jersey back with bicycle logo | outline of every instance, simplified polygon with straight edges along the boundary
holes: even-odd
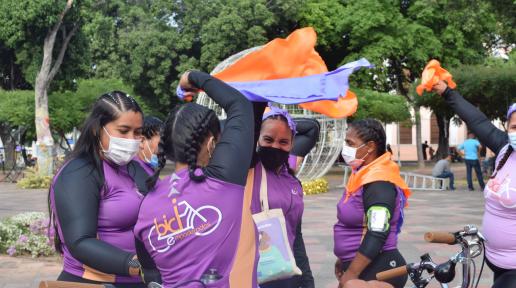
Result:
[[[210,205],[206,205],[195,207],[185,200],[178,202],[176,198],[172,198],[170,202],[171,210],[167,213],[163,213],[161,219],[155,217],[153,226],[150,230],[148,236],[148,240],[153,249],[159,253],[167,251],[171,246],[175,245],[177,241],[181,241],[190,236],[198,236],[200,237],[209,235],[216,230],[222,220],[222,214],[221,210],[214,206]],[[157,243],[162,241],[166,241],[165,247],[159,249]]]

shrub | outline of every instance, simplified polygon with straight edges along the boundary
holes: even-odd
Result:
[[[329,185],[328,181],[324,178],[320,178],[310,181],[302,181],[302,184],[304,195],[311,195],[325,193],[329,190]]]
[[[22,188],[27,189],[35,189],[44,188],[48,189],[50,186],[52,180],[52,176],[41,176],[37,174],[34,168],[27,168],[26,172],[25,173],[25,177],[18,181],[17,185]]]
[[[0,252],[9,254],[11,256],[30,254],[32,257],[47,256],[51,255],[55,253],[53,246],[54,228],[48,229],[49,219],[44,213],[38,212],[26,212],[5,219],[0,222]]]

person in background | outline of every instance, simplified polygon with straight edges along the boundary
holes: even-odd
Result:
[[[428,141],[426,141],[422,144],[423,158],[425,160],[427,160],[427,153],[426,149],[427,150],[429,146],[428,144]]]
[[[468,189],[473,192],[474,188],[472,178],[472,169],[474,169],[480,186],[483,191],[485,185],[483,179],[478,155],[481,145],[479,141],[475,138],[475,134],[471,132],[468,132],[468,136],[464,143],[458,146],[458,150],[464,151],[464,157],[467,171],[467,179]]]
[[[429,157],[430,155],[429,159],[432,160],[433,160],[435,155],[435,151],[432,146],[429,146]]]
[[[445,154],[442,158],[442,159],[437,162],[433,168],[432,172],[432,176],[438,178],[449,178],[450,188],[451,191],[455,190],[454,183],[454,174],[452,173],[450,168],[451,156],[450,154]]]
[[[387,152],[389,152],[392,156],[393,154],[393,152],[390,144],[387,144],[386,147]]]
[[[160,131],[163,124],[161,120],[156,117],[152,116],[145,116],[142,130],[143,140],[138,155],[135,159],[144,169],[148,175],[154,174],[154,169],[158,168],[159,162],[157,155],[158,153],[158,145],[160,141]]]

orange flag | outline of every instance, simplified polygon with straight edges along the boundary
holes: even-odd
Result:
[[[328,72],[327,67],[323,60],[315,50],[315,46],[317,38],[315,30],[311,27],[296,30],[284,39],[278,38],[271,41],[258,50],[250,53],[239,60],[235,63],[224,70],[214,75],[216,77],[227,82],[238,82],[268,80],[301,77]],[[343,118],[351,115],[357,110],[358,102],[355,94],[348,90],[347,95],[339,95],[339,101],[324,100],[300,104],[302,108],[326,115],[333,118]]]
[[[430,92],[433,86],[439,82],[437,81],[443,80],[447,82],[449,87],[453,89],[456,87],[456,83],[453,81],[452,76],[448,71],[441,67],[439,61],[432,59],[425,67],[422,73],[422,77],[421,84],[417,86],[416,90],[417,94],[421,96],[424,90]]]

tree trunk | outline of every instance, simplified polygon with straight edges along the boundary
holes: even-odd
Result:
[[[436,153],[436,155],[437,159],[442,159],[443,156],[448,155],[449,151],[449,129],[450,119],[444,116],[434,112],[436,116],[438,126],[439,130],[439,138],[438,149]]]
[[[37,139],[36,146],[37,150],[35,154],[37,155],[37,170],[39,175],[44,176],[52,175],[54,167],[54,142],[50,128],[50,122],[48,110],[48,89],[51,82],[57,73],[62,62],[68,44],[71,38],[79,26],[75,26],[66,36],[66,28],[61,26],[64,16],[72,6],[74,0],[68,0],[64,9],[60,16],[58,21],[54,26],[47,34],[44,40],[43,53],[43,61],[39,72],[36,78],[35,87],[35,124]],[[63,42],[55,63],[52,63],[53,51],[57,33],[61,29],[63,36]]]
[[[418,164],[419,168],[424,168],[425,164],[423,156],[422,141],[422,129],[421,124],[420,107],[416,105],[414,105],[414,114],[416,130],[416,142],[417,152]]]
[[[16,144],[15,139],[11,136],[12,127],[6,123],[0,123],[0,138],[3,144],[5,156],[4,162],[4,166],[5,170],[12,169],[15,165],[16,161],[15,152]]]

